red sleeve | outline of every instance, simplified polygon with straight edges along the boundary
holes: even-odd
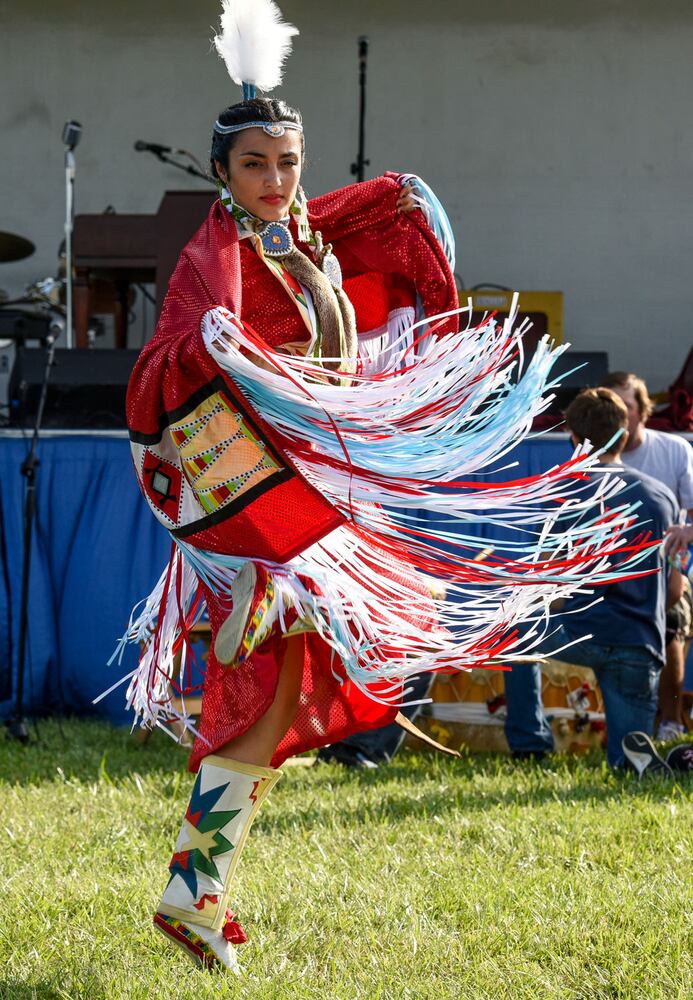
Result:
[[[397,276],[409,282],[421,298],[426,316],[431,316],[457,308],[458,298],[454,278],[443,250],[420,210],[405,214],[397,211],[396,204],[401,188],[396,174],[387,174],[378,178],[349,186],[310,201],[308,207],[311,226],[322,233],[323,240],[332,244],[347,276],[372,273]],[[453,317],[437,331],[442,333],[457,329],[457,318]]]

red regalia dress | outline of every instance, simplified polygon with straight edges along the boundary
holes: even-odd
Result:
[[[320,197],[307,204],[312,241],[301,217],[291,242],[283,226],[249,219],[224,191],[178,261],[153,339],[143,350],[133,373],[127,403],[132,452],[139,483],[150,507],[175,541],[168,567],[121,639],[144,649],[126,696],[144,726],[176,717],[197,734],[189,765],[197,775],[153,922],[202,966],[238,969],[235,947],[246,936],[227,904],[239,854],[258,808],[278,779],[284,758],[393,721],[413,674],[483,665],[536,646],[547,631],[549,602],[588,585],[609,583],[636,568],[650,543],[626,547],[624,560],[610,569],[633,508],[618,501],[619,481],[603,481],[598,494],[583,491],[585,474],[597,459],[583,453],[539,475],[503,482],[486,478],[529,431],[533,418],[545,409],[558,350],[543,339],[525,366],[521,327],[512,329],[518,306],[502,324],[489,315],[472,328],[470,308],[460,311],[451,266],[455,244],[444,210],[431,190],[414,175],[388,175]],[[283,23],[273,0],[224,1],[217,48],[248,104],[239,124],[214,123],[216,136],[254,127],[276,137],[296,123],[267,121],[264,101],[252,103],[255,85],[266,91],[277,85],[295,27]],[[304,643],[304,666],[296,716],[267,768],[214,753],[255,724],[273,703],[288,641]],[[194,664],[186,664],[187,633],[206,603],[214,640],[205,672],[202,714],[197,729],[171,699],[195,690]],[[489,554],[477,529],[500,524],[513,535],[507,554]],[[401,214],[396,206],[405,183],[415,210]]]
[[[241,239],[235,220],[218,200],[201,227],[183,251],[170,282],[162,313],[152,340],[143,348],[129,386],[127,410],[133,454],[140,485],[152,510],[175,538],[210,552],[282,564],[345,523],[345,517],[299,471],[284,450],[281,439],[210,356],[201,334],[201,319],[211,308],[223,306],[273,349],[309,342],[309,330],[292,296],[255,251],[252,240]],[[396,175],[388,175],[327,194],[308,203],[310,225],[332,246],[343,271],[344,289],[355,308],[358,332],[366,354],[386,348],[389,329],[413,321],[416,301],[427,317],[457,308],[457,293],[447,257],[421,211],[400,214],[395,207],[402,187]],[[287,756],[340,740],[352,733],[391,723],[398,707],[372,700],[352,682],[322,637],[310,632],[303,637],[306,656],[298,711],[272,762],[276,768]],[[218,663],[212,648],[205,667],[203,709],[189,766],[195,771],[204,757],[246,731],[265,713],[274,698],[286,640],[277,634],[255,650],[243,665],[233,668]],[[400,576],[421,600],[411,611],[412,620],[435,627],[435,612],[426,588],[408,565],[384,551],[377,570],[396,582]],[[213,637],[229,612],[229,603],[202,582],[199,590],[207,604]],[[204,424],[204,443],[186,457],[187,437]],[[438,323],[437,333],[456,329],[456,315]],[[168,593],[169,603],[181,596]]]

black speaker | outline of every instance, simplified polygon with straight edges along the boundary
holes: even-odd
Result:
[[[135,350],[111,349],[56,349],[54,366],[51,371],[42,425],[46,428],[79,429],[118,429],[126,427],[125,400],[128,381],[139,352]],[[10,422],[12,426],[26,428],[33,426],[44,376],[47,354],[46,349],[18,347],[9,386]]]
[[[27,340],[43,341],[52,332],[58,334],[58,330],[52,331],[52,322],[54,317],[44,310],[3,306],[0,309],[0,340],[9,339],[23,344]]]

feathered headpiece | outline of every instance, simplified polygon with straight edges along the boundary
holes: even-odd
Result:
[[[256,88],[266,92],[271,91],[281,83],[284,62],[291,50],[293,36],[299,33],[296,27],[283,21],[281,12],[274,0],[222,0],[221,33],[214,37],[214,45],[234,82],[243,87],[244,100],[254,98]]]

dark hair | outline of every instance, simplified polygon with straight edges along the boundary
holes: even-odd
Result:
[[[646,383],[634,373],[622,371],[609,372],[604,381],[604,385],[610,388],[633,389],[641,420],[646,420],[652,413],[654,409],[654,404],[650,398]]]
[[[594,449],[605,448],[619,430],[628,428],[628,412],[624,403],[610,388],[600,387],[587,389],[579,393],[566,410],[565,421],[570,431],[582,442],[589,440]],[[627,435],[623,434],[609,446],[609,454],[620,454],[626,442]]]
[[[255,121],[272,122],[287,121],[301,126],[302,119],[299,111],[287,105],[284,101],[266,98],[256,98],[227,107],[218,117],[219,123],[223,125],[238,125]],[[228,166],[228,154],[241,133],[235,132],[225,135],[213,132],[210,156],[210,168],[212,177],[217,178],[215,160]],[[301,147],[303,152],[303,136],[301,132]]]

